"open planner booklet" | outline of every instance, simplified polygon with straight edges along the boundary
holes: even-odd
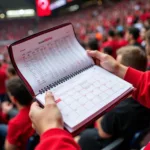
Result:
[[[72,133],[76,131],[95,118],[102,114],[113,105],[119,102],[119,101],[130,94],[133,88],[132,85],[123,80],[100,67],[95,65],[93,60],[88,56],[86,52],[83,48],[78,42],[75,35],[72,24],[67,23],[42,32],[36,34],[18,41],[14,43],[9,46],[9,52],[12,63],[17,72],[20,77],[24,82],[29,91],[32,95],[37,100],[44,106],[45,100],[45,92],[49,90],[54,94],[55,99],[56,103],[62,114],[66,129]]]

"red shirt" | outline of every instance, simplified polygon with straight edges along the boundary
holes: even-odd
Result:
[[[30,106],[26,107],[25,107],[19,111],[19,113],[14,118],[9,121],[8,127],[8,131],[6,139],[7,139],[10,144],[15,145],[16,145],[19,150],[26,150],[27,142],[30,136],[31,137],[34,133],[34,131],[31,125],[31,122],[29,118],[29,114]]]
[[[131,14],[129,17],[128,15],[126,19],[127,25],[130,25],[128,26],[132,25],[134,18]]]
[[[150,150],[150,143],[148,143],[148,145],[143,149],[146,150]]]
[[[145,13],[141,15],[140,18],[143,22],[146,20],[147,20],[147,14]]]
[[[146,19],[150,19],[150,12],[148,11],[144,14],[146,15]]]
[[[140,45],[141,44],[143,40],[142,39],[139,35],[139,39],[138,37],[137,41]]]
[[[113,51],[112,54],[113,57],[116,58],[116,51],[118,48],[118,41],[114,40],[109,40],[107,41],[102,44],[102,48],[109,47],[111,47]]]
[[[5,82],[7,78],[6,74],[1,68],[0,71],[0,95],[3,94],[5,94],[6,93]]]
[[[128,43],[126,40],[122,39],[118,41],[118,48],[120,48],[129,44]]]
[[[2,70],[6,71],[9,66],[7,63],[3,63],[1,67],[2,69]]]
[[[140,18],[143,22],[148,19],[150,18],[150,13],[148,12],[146,12],[140,16]]]

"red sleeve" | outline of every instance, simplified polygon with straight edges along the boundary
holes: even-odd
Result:
[[[76,144],[71,135],[64,130],[60,129],[53,129],[46,131],[41,137],[39,145],[36,148],[36,150],[80,150],[80,147]]]
[[[129,67],[126,74],[124,79],[132,84],[134,84],[132,85],[136,88],[135,89],[133,93],[134,100],[135,98],[138,102],[147,107],[150,108],[150,74],[149,70],[148,72],[141,72]]]
[[[150,150],[150,143],[143,149],[146,150]]]

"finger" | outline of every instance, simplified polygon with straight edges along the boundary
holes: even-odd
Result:
[[[40,108],[39,104],[37,102],[33,102],[35,103],[31,103],[33,104],[31,105],[29,115],[31,119],[33,115],[34,117],[34,114],[36,114],[41,110],[43,109],[41,108]]]
[[[102,59],[108,54],[101,53],[103,52],[95,51],[87,51],[88,55],[94,58],[96,58],[100,60],[104,60]]]
[[[50,92],[46,92],[45,101],[45,106],[51,104],[55,104],[55,102],[53,94]]]
[[[39,103],[35,102],[33,102],[31,106],[31,109],[34,108],[32,109],[37,108],[35,109],[40,108]]]

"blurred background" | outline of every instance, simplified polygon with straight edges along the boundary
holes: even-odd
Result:
[[[85,49],[98,50],[108,54],[116,58],[120,56],[120,61],[123,65],[132,67],[141,71],[150,70],[150,0],[0,0],[0,150],[4,147],[5,140],[7,133],[8,122],[15,118],[18,113],[17,105],[12,102],[9,97],[9,93],[6,89],[6,82],[11,79],[17,76],[15,70],[11,64],[8,54],[7,46],[15,41],[43,30],[65,23],[70,22],[73,24],[77,38],[80,43]],[[98,147],[99,150],[110,144],[113,140],[115,145],[114,149],[109,147],[104,150],[139,150],[149,142],[150,136],[150,109],[145,108],[134,100],[126,101],[125,103],[121,103],[112,111],[105,118],[107,130],[112,129],[111,133],[112,137],[105,140],[96,133],[96,137],[92,132],[81,135],[81,139],[83,139],[83,143],[79,143],[83,150],[98,150],[95,148],[90,148],[91,143],[90,138],[100,138],[100,142],[102,142],[101,148]],[[30,138],[35,140],[34,146],[36,146],[38,142],[33,134],[33,138],[30,134],[25,136],[24,142],[27,142],[21,146],[31,145],[27,143]],[[28,92],[23,95],[19,87],[17,90],[17,82],[12,89],[16,89],[16,93],[18,93],[25,103],[27,101],[23,99],[25,98]],[[95,134],[95,128],[98,128],[94,125],[101,125],[99,120],[89,127],[94,129]],[[19,118],[19,123],[23,121],[25,116],[29,119],[28,110],[27,114],[23,114],[21,119]],[[15,133],[23,131],[21,124],[21,128],[13,127]],[[28,134],[32,128],[30,121],[24,125],[29,124],[29,131],[25,131],[25,134]],[[127,48],[118,53],[118,49],[126,46],[134,46]],[[13,133],[9,138],[15,137]],[[118,144],[116,144],[116,139],[118,139]],[[121,140],[117,138],[121,136]],[[16,139],[19,141],[20,137]],[[26,150],[32,150],[32,148]]]
[[[45,29],[53,27],[53,26],[67,22],[71,22],[74,26],[77,37],[80,42],[85,46],[91,38],[95,38],[99,41],[99,47],[104,40],[106,40],[107,31],[111,29],[115,29],[124,31],[127,26],[131,26],[133,23],[135,24],[141,21],[145,24],[148,24],[148,20],[147,20],[150,15],[147,14],[146,18],[142,17],[143,13],[145,16],[144,12],[149,11],[150,6],[149,5],[148,0],[103,0],[42,0],[12,0],[14,1],[6,0],[1,0],[0,3],[0,53],[4,53],[6,50],[6,46],[14,41]]]

